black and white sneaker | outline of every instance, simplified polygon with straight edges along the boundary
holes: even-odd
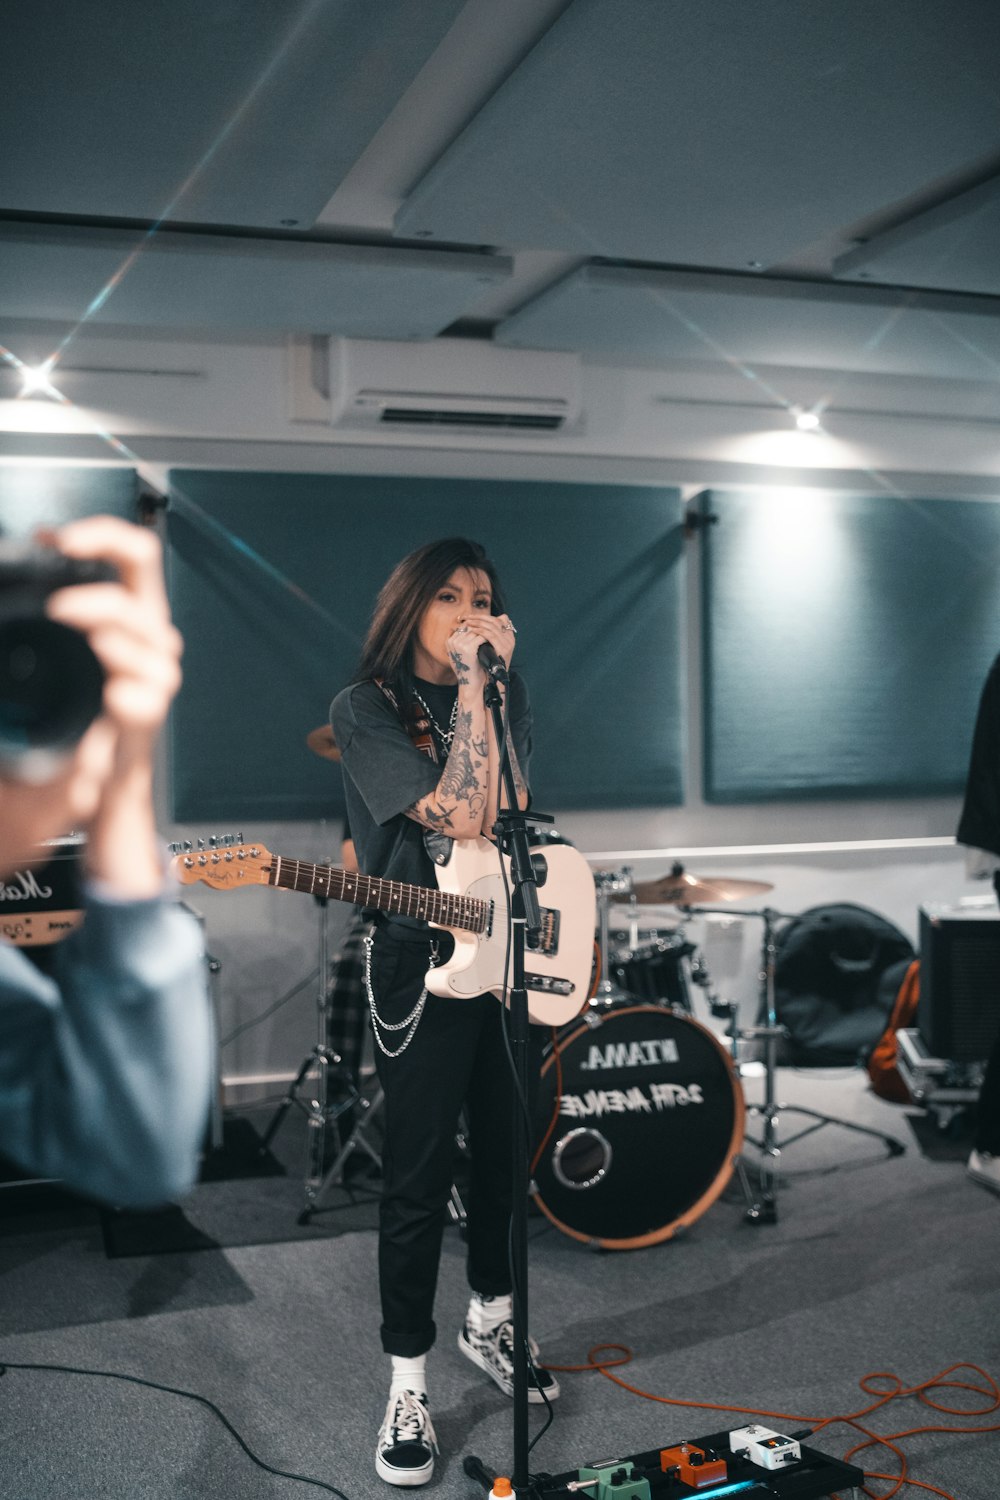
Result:
[[[967,1163],[967,1172],[970,1178],[996,1193],[1000,1193],[1000,1156],[973,1148]]]
[[[513,1326],[511,1320],[506,1320],[487,1333],[476,1332],[466,1321],[458,1337],[458,1348],[494,1381],[506,1395],[513,1396],[514,1387],[513,1348]],[[531,1403],[539,1404],[555,1399],[559,1394],[559,1385],[554,1375],[538,1365],[539,1349],[534,1340],[528,1337],[531,1360],[528,1372],[527,1400]]]
[[[392,1486],[413,1487],[426,1484],[433,1475],[435,1456],[438,1451],[437,1441],[427,1408],[426,1396],[406,1390],[394,1397],[390,1397],[377,1441],[375,1465],[378,1476]]]

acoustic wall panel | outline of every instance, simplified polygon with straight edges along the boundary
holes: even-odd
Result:
[[[120,467],[72,467],[2,464],[0,468],[0,535],[18,539],[29,538],[38,527],[53,527],[94,514],[105,513],[135,521],[137,515],[138,479],[134,470]]]
[[[249,825],[253,819],[316,819],[342,814],[340,772],[306,748],[306,735],[326,719],[331,698],[352,676],[377,591],[396,562],[413,548],[439,537],[465,533],[483,542],[496,562],[518,630],[517,663],[529,686],[536,716],[531,774],[535,805],[539,810],[677,804],[683,795],[680,639],[682,516],[679,492],[666,488],[413,478],[174,471],[168,515],[171,587],[176,618],[186,638],[185,678],[173,719],[173,802],[178,819]]]
[[[710,492],[701,497],[702,513],[718,518],[703,530],[705,797],[714,802],[777,800],[801,797],[950,794],[964,784],[975,714],[983,679],[1000,646],[1000,503],[903,499],[897,497]]]

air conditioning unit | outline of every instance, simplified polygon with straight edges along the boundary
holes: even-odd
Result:
[[[334,338],[330,339],[329,382],[332,421],[336,426],[370,429],[492,432],[497,434],[550,433],[565,429],[579,419],[581,400],[581,362],[579,354],[509,349],[478,340],[448,339],[411,343]]]

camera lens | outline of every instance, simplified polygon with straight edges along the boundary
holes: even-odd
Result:
[[[26,779],[43,779],[54,770],[60,759],[71,751],[101,710],[104,675],[100,664],[83,636],[77,631],[43,617],[0,620],[0,767]]]

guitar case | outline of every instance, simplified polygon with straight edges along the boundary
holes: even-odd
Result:
[[[863,1064],[885,1030],[906,964],[915,958],[914,947],[902,931],[875,910],[849,903],[812,907],[791,920],[776,934],[775,1005],[778,1021],[789,1032],[777,1051],[779,1062],[799,1066],[850,1066]]]

